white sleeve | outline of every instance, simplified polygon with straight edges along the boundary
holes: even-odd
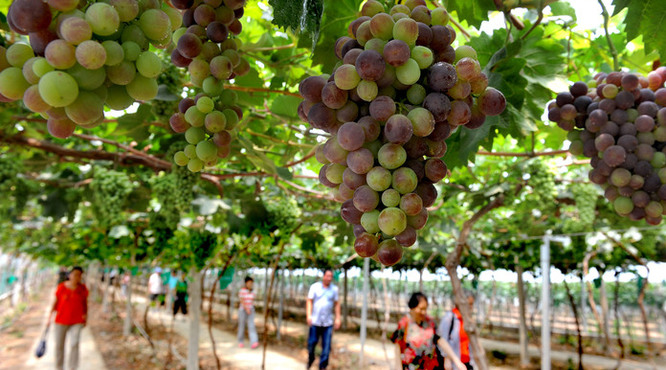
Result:
[[[311,286],[309,290],[307,298],[310,299],[314,299],[315,297],[315,289],[316,283],[312,285]]]

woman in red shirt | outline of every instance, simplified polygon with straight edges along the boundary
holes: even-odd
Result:
[[[68,280],[58,285],[56,292],[56,299],[51,312],[51,317],[56,311],[55,322],[56,326],[55,330],[56,340],[56,369],[62,370],[64,361],[64,349],[65,339],[69,331],[69,369],[73,370],[78,368],[79,354],[79,341],[82,328],[86,325],[87,317],[87,305],[88,291],[85,285],[81,283],[83,271],[81,267],[75,267],[70,271]]]

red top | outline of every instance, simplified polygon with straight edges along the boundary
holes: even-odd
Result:
[[[469,344],[469,338],[467,334],[464,329],[464,325],[463,321],[462,316],[458,308],[454,308],[453,311],[460,323],[460,329],[459,333],[460,341],[460,350],[461,362],[465,363],[469,363],[471,359],[470,357]]]
[[[85,323],[83,316],[87,314],[87,303],[88,291],[85,285],[81,284],[74,290],[67,288],[64,281],[63,283],[59,284],[56,293],[56,301],[57,299],[56,309],[57,313],[55,319],[55,323],[63,325],[72,325]]]

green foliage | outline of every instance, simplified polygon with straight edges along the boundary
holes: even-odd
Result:
[[[626,8],[627,12],[624,21],[626,25],[626,32],[628,40],[632,40],[642,35],[647,51],[657,50],[663,58],[666,54],[666,38],[660,36],[666,26],[666,8],[662,2],[645,0],[613,0],[614,8],[615,6],[613,15],[617,15]]]
[[[121,224],[125,222],[126,218],[123,212],[125,209],[128,196],[132,191],[134,187],[129,177],[126,173],[99,167],[94,169],[93,181],[91,182],[92,198],[92,206],[98,223],[104,229],[108,229],[113,226]]]
[[[322,14],[323,14],[324,0],[268,0],[269,3],[273,9],[273,18],[272,23],[284,29],[290,28],[294,31],[300,31],[301,35],[312,37],[319,33]]]
[[[493,0],[478,0],[474,1],[456,0],[444,0],[443,3],[448,12],[456,12],[460,20],[464,20],[474,27],[479,28],[482,22],[488,19],[488,12],[495,11],[496,7]]]
[[[573,216],[569,216],[564,219],[563,231],[567,233],[589,230],[591,231],[596,218],[596,205],[599,198],[599,192],[597,186],[590,184],[577,184],[575,183],[568,187],[573,196],[576,205],[577,215]]]
[[[267,212],[275,227],[280,230],[280,235],[283,236],[287,235],[298,225],[301,215],[300,207],[294,198],[290,196],[283,196],[276,199],[264,202]]]
[[[347,28],[349,23],[357,17],[358,11],[362,2],[361,0],[324,0],[324,11],[321,23],[321,29],[326,31],[319,35],[318,41],[314,40],[316,44],[313,55],[312,60],[314,64],[321,64],[324,70],[331,70],[337,60],[334,51],[335,42],[339,37],[348,35]]]

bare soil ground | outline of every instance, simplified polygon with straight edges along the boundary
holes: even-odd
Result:
[[[16,369],[21,367],[25,362],[28,357],[33,355],[34,348],[32,346],[41,334],[41,329],[42,323],[45,319],[44,314],[45,309],[44,304],[50,304],[45,302],[51,302],[53,291],[43,286],[29,300],[25,305],[25,309],[21,312],[15,312],[13,317],[8,319],[14,322],[4,330],[0,332],[0,365],[0,369]]]

